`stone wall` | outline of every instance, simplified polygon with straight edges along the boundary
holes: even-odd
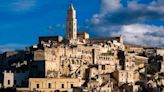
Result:
[[[31,91],[35,89],[37,90],[44,91],[50,91],[48,92],[52,91],[54,92],[56,90],[65,91],[72,92],[73,88],[72,90],[72,87],[80,87],[81,83],[81,80],[80,79],[76,79],[70,78],[72,79],[66,78],[62,79],[50,78],[30,78],[29,81],[29,88]]]

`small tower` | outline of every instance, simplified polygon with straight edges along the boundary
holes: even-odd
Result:
[[[7,72],[6,69],[3,73],[3,78],[4,76],[3,81],[3,87],[5,88],[9,88],[14,86],[14,73],[10,72],[12,71]]]
[[[71,2],[69,9],[67,13],[66,26],[66,39],[69,40],[70,43],[72,44],[76,41],[77,37],[77,25],[76,12],[74,8],[72,3]]]

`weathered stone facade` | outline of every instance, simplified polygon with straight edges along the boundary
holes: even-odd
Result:
[[[62,92],[65,91],[69,92],[73,92],[73,87],[79,87],[81,85],[82,81],[80,79],[66,78],[59,79],[57,78],[30,78],[29,81],[29,90],[34,91],[32,90],[37,90],[47,92],[51,92],[58,91]]]

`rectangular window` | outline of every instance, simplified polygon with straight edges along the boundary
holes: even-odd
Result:
[[[48,88],[51,88],[51,83],[48,83]]]
[[[73,88],[73,84],[71,84],[71,88]]]
[[[105,70],[105,65],[102,65],[102,70]]]
[[[35,85],[38,87],[36,88],[39,88],[39,84]]]
[[[14,80],[14,84],[17,84],[17,82],[18,81]]]
[[[8,80],[8,85],[10,85],[10,80]]]
[[[64,88],[64,84],[60,85],[63,87],[60,88]]]

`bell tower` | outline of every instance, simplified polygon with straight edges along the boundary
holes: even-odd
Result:
[[[72,3],[71,3],[67,13],[66,26],[66,39],[70,41],[71,45],[72,44],[76,41],[77,37],[77,25],[76,12],[74,8]]]

